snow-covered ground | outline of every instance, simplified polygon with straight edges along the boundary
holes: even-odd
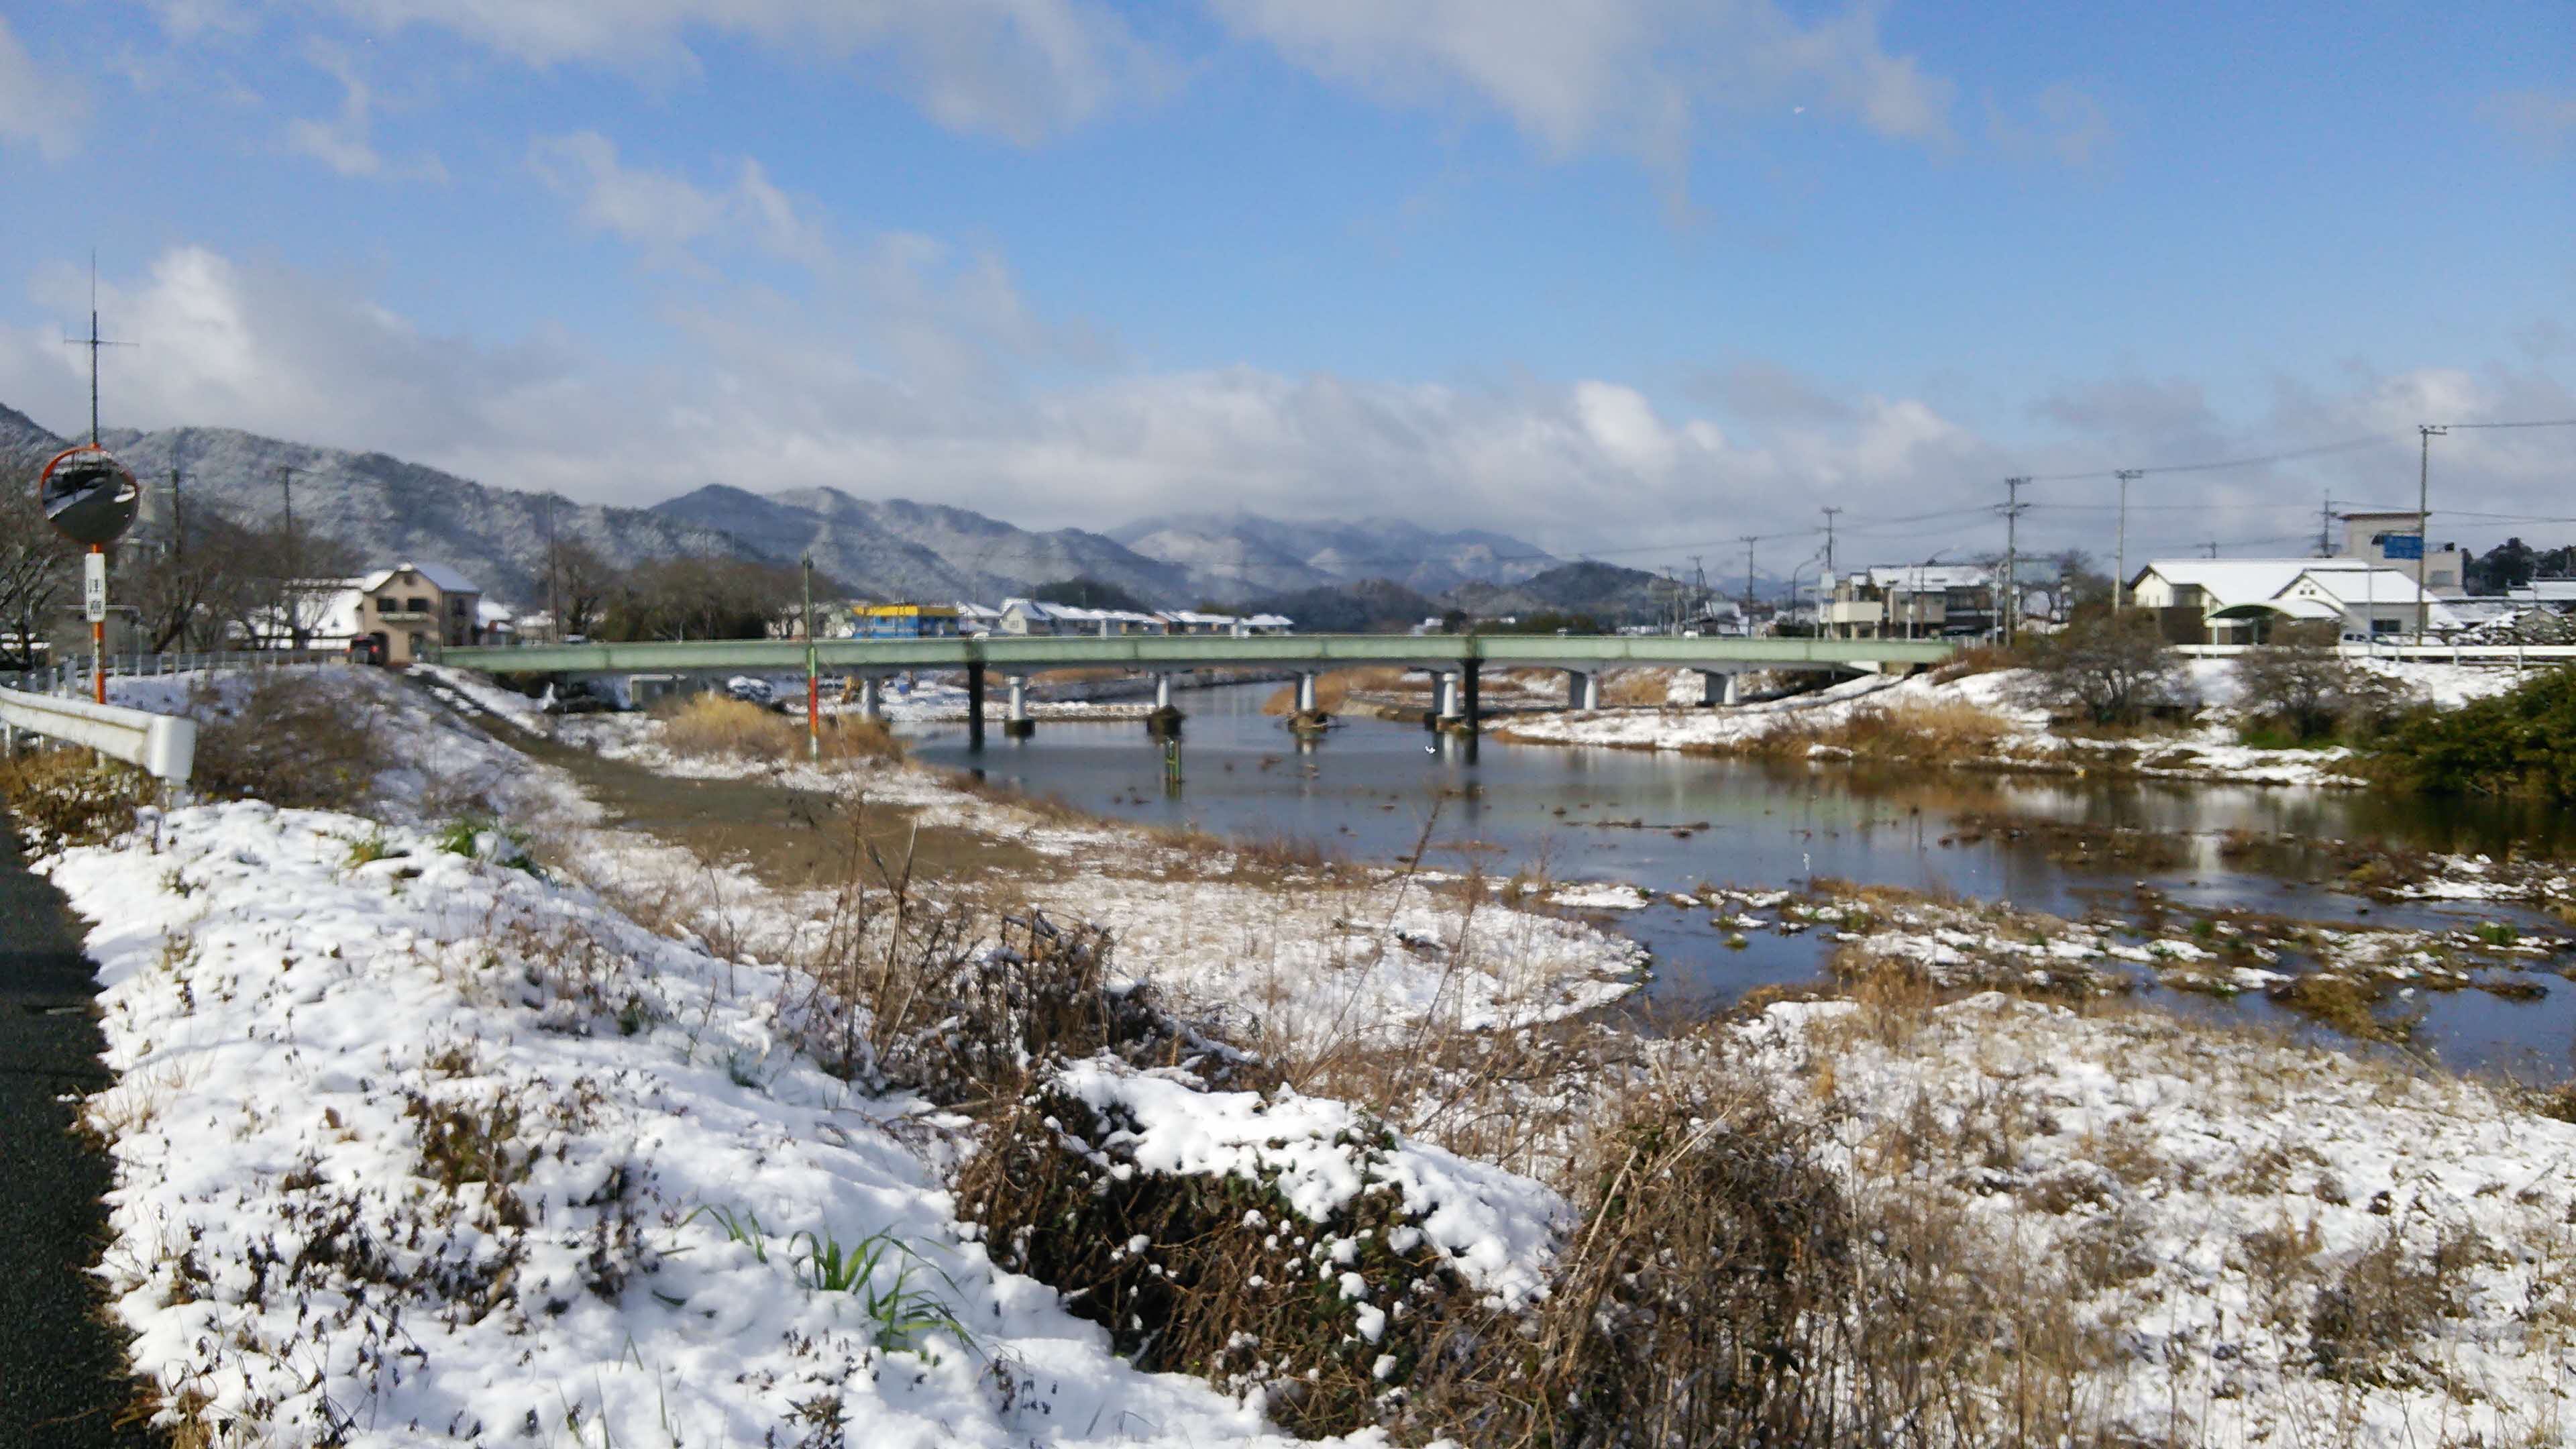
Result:
[[[1937,670],[1901,679],[1863,675],[1805,694],[1729,708],[1643,708],[1528,716],[1514,720],[1495,737],[1520,742],[1731,753],[1777,747],[1782,737],[1817,736],[1807,753],[1818,760],[1849,757],[1831,738],[1867,715],[1972,711],[1989,719],[1996,737],[1970,765],[2077,772],[2108,770],[2151,777],[2284,785],[2354,785],[2362,783],[2341,766],[2351,753],[2341,748],[2267,750],[2238,744],[2234,676],[2227,660],[2194,658],[2186,663],[2183,692],[2202,706],[2192,726],[2178,732],[2133,738],[2084,738],[2051,731],[2048,710],[2034,699],[2034,676],[2027,670],[1996,670],[1952,678]],[[2361,666],[2393,677],[2418,698],[2444,707],[2512,688],[2518,677],[2511,669],[2439,663],[2360,661]],[[1696,686],[1674,685],[1675,698],[1698,698]]]
[[[358,818],[241,803],[177,810],[150,842],[72,851],[47,867],[93,930],[114,1086],[89,1104],[118,1166],[107,1273],[140,1370],[159,1384],[167,1414],[218,1429],[217,1443],[839,1443],[897,1445],[1267,1442],[1260,1411],[1184,1378],[1133,1372],[1043,1284],[995,1271],[954,1221],[938,1171],[944,1125],[918,1101],[857,1093],[797,1050],[792,977],[724,960],[634,927],[584,891]],[[855,1282],[829,1283],[830,1244],[878,1255]]]
[[[354,669],[323,685],[401,742],[364,817],[243,803],[184,807],[116,842],[40,862],[95,927],[113,1086],[86,1109],[118,1165],[106,1275],[167,1411],[230,1430],[214,1443],[1197,1444],[1274,1442],[1258,1404],[1127,1366],[1043,1284],[996,1269],[944,1186],[970,1125],[904,1093],[872,1094],[823,1070],[804,1048],[813,983],[790,965],[831,905],[606,825],[563,775],[508,747],[510,728],[545,729],[655,768],[686,770],[632,717],[553,719],[450,678],[434,686],[507,721],[491,739],[391,676]],[[1866,893],[1709,890],[1693,898],[1722,930],[1829,934],[1852,972],[1900,961],[1950,990],[2000,986],[2086,1002],[2079,1011],[1987,994],[1939,1007],[1786,1002],[1706,1040],[1806,1120],[1865,1221],[1953,1223],[1931,1247],[1950,1278],[1990,1285],[1973,1349],[1999,1353],[2067,1328],[2070,1398],[2141,1439],[2234,1446],[2560,1443],[2576,1364],[2576,1132],[2497,1089],[2100,1004],[2135,974],[2218,992],[2276,987],[2284,953],[2354,976],[2447,986],[2467,955],[2543,965],[2565,945],[2448,933],[2056,920],[2001,906]],[[1239,872],[1226,852],[1014,804],[905,766],[721,768],[866,797],[1063,862],[1060,875],[1020,883],[1022,900],[1114,932],[1113,970],[1242,1042],[1404,1055],[1398,1083],[1448,1092],[1459,1070],[1404,1056],[1416,1031],[1484,1031],[1563,1017],[1632,987],[1639,953],[1590,921],[1651,904],[1632,886],[1540,887],[1521,904],[1466,900],[1450,878],[1385,870]],[[1205,1093],[1176,1075],[1078,1063],[1058,1085],[1134,1121],[1120,1151],[1154,1171],[1245,1175],[1325,1211],[1363,1181],[1317,1145],[1377,1130],[1343,1103],[1292,1094]],[[1581,1182],[1545,1184],[1395,1136],[1381,1174],[1476,1284],[1510,1306],[1542,1294]],[[570,833],[562,876],[517,868],[505,825],[443,830],[434,804],[458,772],[506,775],[505,811]],[[1538,1085],[1479,1065],[1438,1140],[1473,1140],[1475,1106],[1551,1093],[1552,1132],[1574,1133],[1627,1078],[1611,1067]],[[2476,861],[2437,874],[2425,893],[2458,895],[2510,872]],[[1957,692],[2008,713],[2011,680],[1985,675]],[[833,1282],[828,1244],[876,1255],[853,1281]],[[647,930],[618,901],[692,902]],[[1631,1041],[1616,1061],[1682,1052]],[[1821,707],[1866,707],[1858,686]]]
[[[1897,1022],[1848,1002],[1777,1005],[1745,1031],[1782,1100],[1831,1124],[1831,1159],[1861,1202],[1924,1202],[1957,1218],[1939,1248],[1959,1274],[1985,1275],[2001,1300],[1999,1340],[2087,1363],[2069,1388],[2131,1434],[2111,1441],[2226,1445],[2379,1446],[2564,1443],[2576,1410],[2576,1125],[2545,1118],[2479,1085],[2181,1025],[2148,1011],[2094,1015],[1988,993]],[[2058,1312],[2075,1335],[2048,1342]]]

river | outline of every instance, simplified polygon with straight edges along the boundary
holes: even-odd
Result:
[[[1485,741],[1471,763],[1460,741],[1410,726],[1356,717],[1305,747],[1260,709],[1274,684],[1186,692],[1181,786],[1165,789],[1163,755],[1138,722],[1041,722],[1029,741],[991,737],[980,758],[967,750],[962,724],[907,729],[916,757],[1117,818],[1239,837],[1305,839],[1352,860],[1399,860],[1428,836],[1430,863],[1503,875],[1531,866],[1553,878],[1613,880],[1669,892],[1705,883],[1752,888],[1802,886],[1815,876],[1949,893],[2075,917],[2146,884],[2190,905],[2232,905],[2309,920],[2429,926],[2493,919],[2554,931],[2556,924],[2512,906],[2381,905],[2333,889],[2323,854],[2277,847],[2221,858],[2220,838],[2231,830],[2452,851],[2566,851],[2572,827],[2559,812],[2476,802],[2432,802],[2351,791],[2140,783],[1942,771],[1883,771]],[[2451,1065],[2557,1081],[2576,1073],[2576,984],[2535,969],[2539,1000],[2508,1001],[2478,990],[2416,993],[2402,1008],[2423,1013],[2418,1038]],[[1646,997],[1659,1008],[1718,1007],[1755,985],[1815,980],[1826,945],[1817,935],[1751,934],[1734,950],[1701,910],[1656,903],[1616,922],[1657,956]],[[2178,856],[2154,868],[2070,862],[2063,837],[1996,828],[1997,819],[2190,832]],[[2161,990],[2151,995],[2180,1009],[2239,1012],[2299,1028],[2256,995],[2226,1004]]]

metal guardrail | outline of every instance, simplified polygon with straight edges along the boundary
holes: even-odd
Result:
[[[346,654],[333,650],[205,651],[150,654],[133,653],[107,656],[104,662],[109,677],[153,677],[184,673],[316,665],[346,661]],[[94,690],[92,660],[86,656],[60,664],[27,671],[0,671],[0,689],[55,695],[86,695]]]
[[[1416,669],[1453,669],[1469,661],[1506,667],[1549,667],[1573,670],[1640,665],[1728,668],[1879,668],[1943,662],[1957,647],[1945,641],[1641,636],[1315,635],[1263,636],[995,636],[913,640],[824,640],[813,645],[819,666],[839,672],[961,668],[975,664],[1014,672],[1087,667],[1176,670],[1222,666],[1285,669],[1385,665]],[[808,646],[798,639],[721,641],[449,648],[437,652],[436,663],[490,673],[596,673],[725,670],[802,672]]]
[[[2355,659],[2377,658],[2401,661],[2512,664],[2576,662],[2576,645],[2526,644],[2368,644],[2348,643],[2337,646],[2343,657]],[[2232,658],[2267,646],[2245,644],[2176,646],[2177,653],[2196,658]]]
[[[17,733],[24,732],[87,748],[140,767],[155,777],[174,784],[186,783],[192,768],[198,724],[192,719],[75,699],[12,690],[0,692],[0,747],[14,753]]]

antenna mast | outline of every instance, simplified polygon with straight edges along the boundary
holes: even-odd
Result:
[[[135,343],[101,338],[97,296],[96,258],[93,250],[91,261],[91,298],[89,335],[85,338],[65,337],[64,344],[86,347],[89,353],[90,409],[90,446],[98,447],[100,439],[100,421],[99,350],[111,346],[137,346]]]

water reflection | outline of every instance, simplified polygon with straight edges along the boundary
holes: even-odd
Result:
[[[1613,750],[1489,744],[1479,752],[1458,736],[1374,720],[1349,720],[1320,739],[1297,737],[1260,711],[1267,685],[1186,693],[1182,785],[1165,789],[1165,757],[1139,721],[1039,723],[1035,737],[967,753],[962,726],[910,730],[916,755],[1118,818],[1254,838],[1301,837],[1355,859],[1396,860],[1430,833],[1432,863],[1504,873],[1528,865],[1560,879],[1617,879],[1668,892],[1708,883],[1750,886],[1799,885],[1820,876],[1998,900],[2070,917],[2147,885],[2192,905],[2235,905],[2305,918],[2435,926],[2470,918],[2530,918],[2512,909],[2377,905],[2321,888],[2334,866],[2324,851],[2227,849],[2226,831],[2375,842],[2440,851],[2568,850],[2573,826],[2562,813],[2500,802],[2398,799],[2357,791],[2159,784],[1934,770],[1861,770]],[[1663,1005],[1721,1004],[1756,984],[1812,979],[1822,950],[1817,938],[1755,934],[1731,951],[1701,913],[1660,904],[1620,922],[1659,957],[1653,993]],[[2452,1059],[2564,1076],[2576,988],[2534,973],[2552,992],[2540,1003],[2507,1003],[2474,991],[2423,1000],[2427,1033]],[[2194,833],[2174,855],[2148,864],[2076,858],[2046,832],[1996,829],[1989,817]]]

